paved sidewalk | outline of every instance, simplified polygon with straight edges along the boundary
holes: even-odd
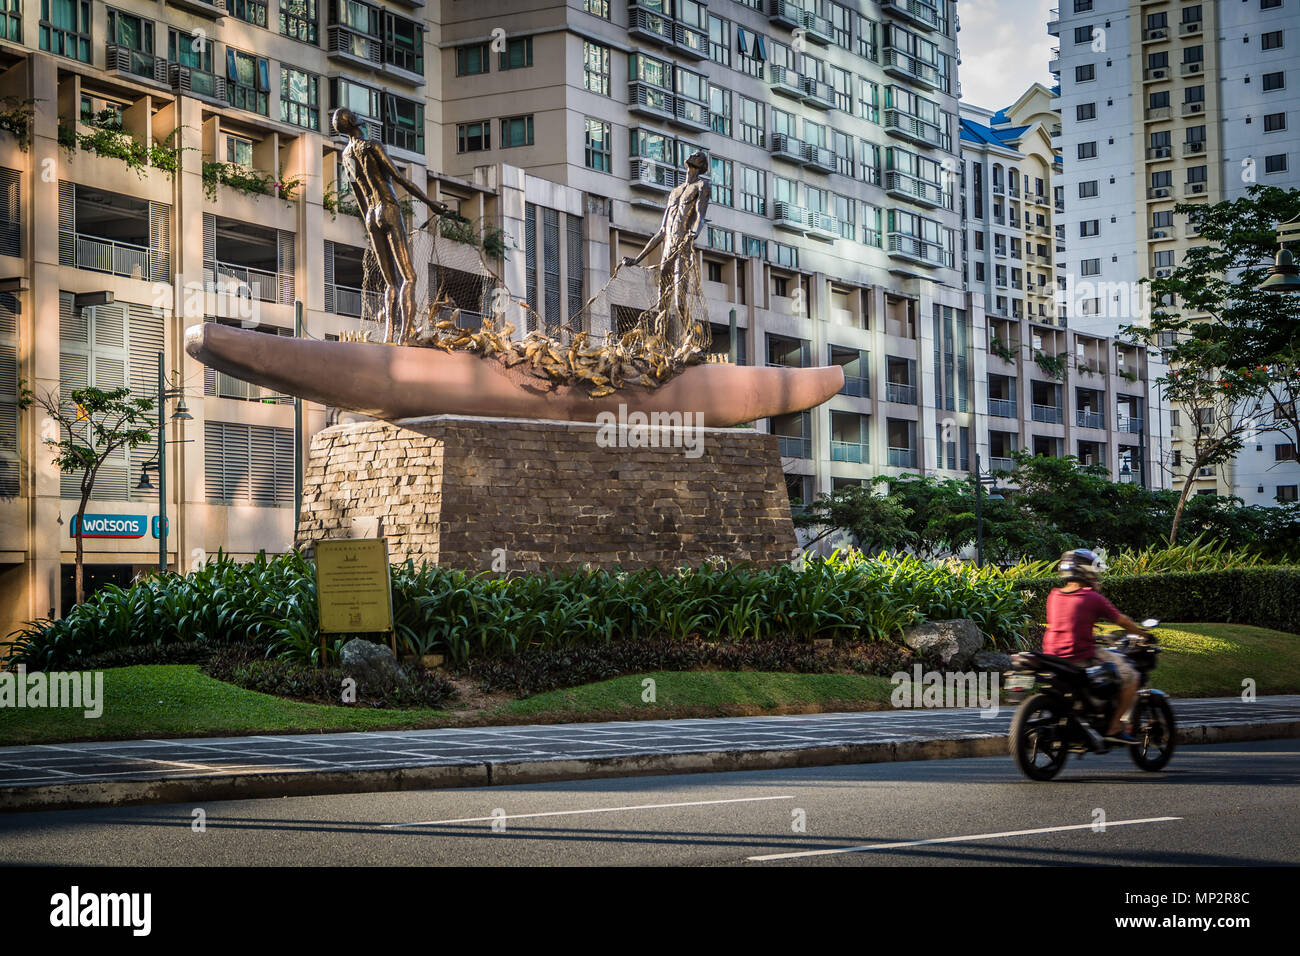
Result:
[[[603,776],[804,766],[1004,753],[1012,708],[1005,707],[988,719],[977,710],[929,710],[465,728],[381,732],[76,743],[0,748],[0,810],[102,806],[173,801],[488,785]],[[1261,698],[1248,704],[1237,698],[1174,701],[1180,742],[1190,743],[1300,736],[1300,695]]]

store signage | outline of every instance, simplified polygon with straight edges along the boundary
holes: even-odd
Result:
[[[148,532],[148,518],[143,515],[87,514],[83,515],[82,538],[141,538]],[[78,517],[74,515],[70,524],[70,537],[77,537]]]

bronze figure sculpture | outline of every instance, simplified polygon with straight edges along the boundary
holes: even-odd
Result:
[[[687,180],[673,189],[668,198],[660,227],[636,257],[623,257],[622,266],[638,266],[656,245],[663,247],[659,269],[659,294],[656,306],[655,324],[670,343],[680,343],[685,333],[684,323],[685,305],[690,290],[690,278],[694,269],[694,245],[705,224],[707,211],[711,198],[711,180],[704,175],[709,165],[708,157],[702,152],[697,152],[686,159]]]
[[[395,167],[381,144],[367,140],[355,114],[347,108],[339,108],[331,115],[335,132],[348,136],[349,141],[342,153],[342,165],[356,199],[370,244],[383,280],[382,301],[384,342],[403,345],[415,332],[415,296],[417,277],[403,215],[393,184],[398,183],[430,209],[431,216],[440,215],[466,221],[443,203],[435,201]]]

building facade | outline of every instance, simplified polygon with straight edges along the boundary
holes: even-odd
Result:
[[[1295,0],[1063,0],[1048,29],[1061,40],[1050,67],[1060,77],[1059,107],[1068,259],[1066,302],[1072,326],[1106,335],[1146,319],[1147,301],[1139,281],[1172,269],[1198,237],[1173,210],[1176,202],[1214,202],[1241,197],[1253,182],[1291,188],[1300,183],[1300,101]],[[1194,492],[1235,494],[1250,504],[1270,505],[1295,498],[1300,472],[1293,447],[1266,435],[1248,444],[1235,462],[1194,475]],[[1192,424],[1170,411],[1171,447],[1161,466],[1177,486],[1185,479]]]
[[[1064,310],[1058,309],[1059,264],[1066,250],[1064,227],[1056,221],[1063,212],[1060,159],[1053,146],[1060,135],[1052,105],[1055,93],[1036,83],[1011,105],[996,111],[963,104],[961,110],[963,242],[966,288],[983,293],[988,334],[988,463],[995,468],[1010,468],[1012,452],[1026,449],[1037,454],[1076,456],[1083,464],[1104,464],[1117,480],[1143,482],[1163,488],[1155,464],[1168,440],[1157,419],[1149,419],[1145,410],[1146,384],[1153,370],[1147,352],[1115,338],[1070,328]]]

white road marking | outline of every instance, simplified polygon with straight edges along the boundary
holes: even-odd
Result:
[[[702,801],[671,803],[543,812],[498,816],[490,816],[380,825],[382,829],[480,822],[492,822],[498,820],[521,819],[644,810],[666,808],[673,808],[795,799],[792,795],[738,798]]]
[[[1073,825],[939,838],[921,840],[805,851],[747,857],[751,861],[769,861],[901,848],[928,845],[974,841],[1019,836],[1088,829],[1093,828],[1093,823]],[[1151,818],[1119,821],[1106,821],[1105,828],[1181,820],[1180,816]]]

